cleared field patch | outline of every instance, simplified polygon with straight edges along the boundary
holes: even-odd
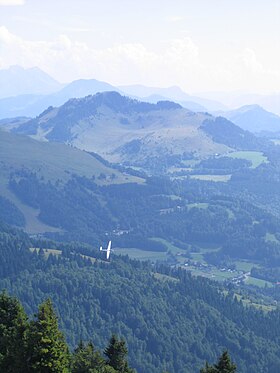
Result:
[[[255,168],[259,166],[260,164],[264,163],[268,163],[268,160],[266,156],[264,156],[263,152],[253,151],[235,151],[237,152],[228,153],[227,156],[233,158],[245,159],[251,162],[252,164],[251,168]]]
[[[207,175],[193,174],[195,175],[190,175],[190,178],[193,179],[204,181],[222,182],[228,182],[230,179],[232,175]]]
[[[117,255],[128,255],[130,258],[135,259],[143,260],[158,261],[165,261],[167,258],[167,254],[168,253],[164,252],[146,251],[134,248],[115,248],[113,252]]]
[[[23,203],[8,187],[7,183],[5,184],[2,180],[2,184],[0,181],[0,195],[6,198],[12,202],[23,214],[25,219],[25,226],[23,227],[26,232],[30,234],[36,234],[48,232],[62,232],[60,228],[53,227],[40,221],[39,216],[40,210],[29,206]]]
[[[268,242],[279,243],[279,241],[273,233],[266,233],[265,237],[265,241]]]
[[[53,249],[43,249],[44,253],[44,255],[47,259],[49,256],[50,255],[58,256],[62,255],[62,251],[61,250]],[[32,252],[36,251],[38,254],[41,249],[39,248],[30,248],[31,253]]]
[[[257,303],[248,297],[246,297],[243,295],[236,293],[234,293],[234,297],[238,298],[237,299],[237,300],[242,302],[244,306],[250,306],[261,310],[265,312],[269,312],[277,309],[277,306],[270,304],[263,304],[260,299],[260,303]],[[228,293],[228,291],[224,291],[223,293],[227,295]]]
[[[247,261],[234,261],[234,263],[236,267],[237,270],[246,272],[250,272],[253,267],[259,267],[259,265],[255,263]]]
[[[209,207],[209,203],[191,203],[187,205],[188,210],[189,209],[193,208],[206,209]]]
[[[187,167],[190,167],[191,168],[200,163],[200,160],[196,159],[193,159],[189,160],[185,160],[181,162]]]
[[[153,277],[159,280],[164,282],[168,281],[173,282],[179,282],[179,280],[173,277],[159,273],[155,272],[157,273],[152,273]]]
[[[245,282],[248,285],[252,285],[257,286],[262,288],[267,287],[272,287],[274,286],[271,282],[260,279],[254,277],[248,276]]]
[[[152,240],[163,243],[163,244],[167,246],[168,250],[174,254],[176,254],[180,252],[183,252],[184,250],[179,248],[168,241],[162,238],[155,237],[153,238],[152,239]]]
[[[54,249],[43,249],[45,259],[46,257],[46,260],[49,256],[50,255],[58,256],[62,255],[62,250]],[[82,258],[90,260],[92,264],[96,262],[97,259],[93,257],[87,255],[81,254],[79,254]],[[29,250],[32,252],[36,251],[38,254],[41,249],[39,248],[30,248]],[[109,262],[98,259],[101,261],[105,263],[109,263]]]
[[[189,271],[195,276],[199,276],[208,278],[217,281],[224,282],[225,280],[229,280],[233,278],[234,278],[235,274],[232,272],[224,271],[214,268],[208,269],[210,268],[204,269],[203,269],[196,267],[192,265],[189,265],[184,267],[185,269]]]

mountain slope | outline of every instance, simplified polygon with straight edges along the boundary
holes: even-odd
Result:
[[[162,96],[158,94],[153,94],[151,95],[146,97],[142,97],[141,100],[141,101],[153,103],[157,103],[159,101],[173,101],[179,104],[185,108],[191,111],[196,112],[206,112],[207,110],[205,107],[195,102],[191,101],[183,101],[171,99],[167,97]]]
[[[43,140],[63,142],[71,144],[81,149],[98,153],[104,158],[112,162],[120,162],[135,166],[147,168],[150,159],[154,165],[173,164],[181,160],[193,158],[199,159],[219,154],[225,154],[233,149],[244,150],[258,150],[265,146],[262,141],[224,118],[219,120],[207,113],[194,113],[173,102],[167,101],[160,101],[156,104],[142,102],[123,96],[116,92],[105,92],[79,99],[72,99],[56,109],[51,107],[38,117],[23,124],[14,129],[15,132],[31,136]],[[232,142],[231,136],[235,136]]]
[[[223,112],[220,114],[227,118],[237,125],[244,129],[254,133],[267,132],[280,132],[280,117],[277,115],[269,112],[264,109],[258,105],[247,105],[249,106],[244,106],[238,109],[226,112]]]
[[[0,70],[0,98],[8,97],[13,96],[17,96],[23,94],[45,94],[57,91],[62,88],[62,84],[58,82],[40,69],[36,67],[27,69],[25,69],[19,66],[12,66],[4,70]]]
[[[266,110],[275,114],[280,115],[280,93],[278,92],[271,94],[258,94],[238,92],[222,92],[198,92],[199,97],[202,97],[206,99],[215,100],[221,102],[229,108],[233,110],[234,109],[242,106],[255,105],[259,105]]]
[[[84,176],[90,179],[96,178],[96,183],[106,184],[115,183],[141,182],[142,179],[124,174],[103,164],[95,157],[81,150],[62,144],[56,143],[40,142],[25,136],[21,136],[6,132],[0,130],[0,196],[5,197],[17,207],[25,217],[25,229],[30,232],[36,233],[48,231],[57,231],[38,220],[39,211],[36,206],[29,205],[17,197],[11,190],[9,186],[11,175],[16,174],[26,174],[35,175],[46,184],[50,182],[60,188],[72,178],[72,175]]]
[[[115,92],[106,92],[79,99],[72,99],[59,108],[49,108],[38,117],[18,127],[15,132],[33,136],[40,139],[70,143],[79,148],[96,152],[111,161],[135,163],[142,163],[146,158],[177,155],[193,153],[201,157],[217,153],[223,153],[231,149],[227,146],[213,141],[201,127],[202,123],[207,119],[214,120],[208,113],[195,113],[183,108],[178,104],[167,101],[163,101],[156,104],[152,104],[130,99]]]

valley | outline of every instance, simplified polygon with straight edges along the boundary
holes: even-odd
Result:
[[[185,0],[99,1],[68,1],[0,0],[0,373],[280,373],[280,184],[280,0],[256,1]]]
[[[204,360],[213,360],[221,346],[231,346],[231,351],[242,372],[261,371],[272,373],[266,368],[275,362],[276,372],[278,368],[277,356],[279,337],[273,328],[279,324],[280,236],[280,149],[278,144],[242,129],[227,119],[204,112],[193,112],[174,102],[162,101],[155,104],[136,100],[111,91],[67,101],[60,107],[50,107],[35,118],[0,121],[0,286],[19,298],[30,315],[47,296],[53,298],[62,320],[62,329],[71,348],[78,344],[77,336],[86,340],[93,338],[99,349],[112,332],[124,336],[130,349],[129,360],[139,373],[162,373],[163,368],[175,373],[201,368]],[[114,245],[109,261],[98,248],[111,240]],[[257,357],[261,350],[268,352],[261,362]],[[248,356],[244,358],[241,345],[246,346]],[[181,345],[188,347],[182,355]]]

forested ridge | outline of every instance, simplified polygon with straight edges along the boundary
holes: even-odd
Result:
[[[76,347],[80,340],[92,341],[97,348],[103,349],[112,333],[123,336],[127,342],[129,353],[129,363],[140,372],[161,372],[165,370],[174,373],[199,371],[206,361],[213,362],[223,349],[228,349],[240,372],[278,372],[280,367],[279,352],[279,332],[280,322],[279,309],[265,314],[251,307],[245,308],[230,291],[227,297],[220,286],[205,279],[193,277],[183,269],[172,269],[163,265],[158,266],[113,256],[110,264],[99,260],[94,263],[88,258],[81,256],[78,252],[91,249],[78,244],[61,244],[62,254],[58,256],[51,255],[47,257],[42,250],[31,252],[27,248],[35,244],[25,234],[1,224],[1,234],[0,289],[7,289],[9,293],[18,296],[30,316],[35,312],[39,304],[49,297],[52,298],[60,320],[62,329],[71,348]],[[92,249],[92,257],[96,254]]]
[[[257,260],[268,266],[277,266],[280,262],[280,242],[270,242],[266,240],[266,234],[271,233],[279,235],[280,217],[262,208],[256,203],[235,190],[235,181],[228,186],[219,186],[214,183],[209,183],[193,180],[177,181],[173,182],[167,178],[149,178],[145,185],[129,184],[120,185],[98,186],[94,180],[75,176],[64,185],[57,185],[39,180],[36,174],[23,171],[11,177],[10,187],[16,195],[29,205],[40,210],[40,219],[46,223],[65,230],[64,233],[50,235],[55,239],[78,240],[96,244],[106,238],[105,233],[110,234],[119,228],[128,232],[124,235],[116,237],[115,242],[121,246],[133,247],[142,243],[141,248],[147,250],[149,246],[147,240],[153,237],[159,237],[172,242],[176,240],[179,247],[186,248],[186,243],[191,244],[198,242],[216,244],[221,246],[220,251],[209,257],[209,260],[218,263],[227,257]],[[192,203],[206,203],[208,208],[202,209],[189,207]],[[155,250],[166,251],[167,247],[152,242]],[[228,189],[233,189],[229,195]],[[144,238],[139,241],[139,236]],[[176,195],[176,199],[170,197]]]

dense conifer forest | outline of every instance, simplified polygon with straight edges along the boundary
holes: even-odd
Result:
[[[223,349],[228,349],[240,372],[260,372],[275,373],[279,371],[279,339],[280,315],[278,310],[265,313],[252,307],[245,307],[229,290],[226,294],[223,287],[203,278],[195,278],[183,269],[173,269],[164,265],[155,265],[131,260],[126,257],[113,256],[111,262],[105,262],[101,259],[93,260],[94,256],[98,257],[98,253],[91,249],[91,255],[80,254],[91,248],[78,244],[62,244],[49,242],[50,247],[61,247],[61,255],[46,254],[44,250],[30,252],[29,248],[35,245],[26,234],[1,223],[0,278],[0,287],[19,298],[30,318],[35,313],[39,304],[51,297],[71,351],[78,345],[80,340],[84,340],[88,349],[92,349],[87,343],[91,340],[97,349],[103,349],[113,333],[126,339],[129,352],[129,364],[141,373],[166,371],[175,373],[199,371],[206,361],[213,363]]]
[[[34,372],[65,373],[137,373],[134,369],[130,368],[127,359],[127,355],[128,351],[124,339],[119,339],[116,335],[112,335],[103,353],[95,348],[92,342],[85,343],[81,340],[77,347],[71,352],[68,347],[63,334],[59,329],[58,322],[51,300],[48,299],[39,305],[38,313],[30,321],[21,304],[17,298],[9,297],[4,291],[0,295],[0,370],[7,373],[18,372],[30,373]],[[218,362],[212,366],[206,361],[205,367],[200,370],[201,373],[234,373],[236,369],[236,365],[232,363],[228,352],[224,351],[218,360]]]

